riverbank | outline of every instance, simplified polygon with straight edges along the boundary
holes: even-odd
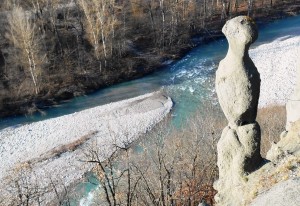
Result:
[[[32,193],[35,188],[49,188],[55,184],[59,193],[63,192],[64,188],[79,180],[88,171],[93,167],[93,163],[88,162],[93,161],[95,157],[89,156],[95,151],[101,161],[107,159],[115,149],[117,147],[126,147],[141,135],[149,130],[169,113],[173,104],[170,98],[156,92],[130,99],[101,106],[64,116],[34,123],[7,128],[0,131],[0,157],[1,161],[0,174],[0,180],[1,195],[0,200],[11,201],[17,201],[19,192],[15,186],[15,182],[18,182],[22,188],[29,187],[22,192]],[[39,195],[40,200],[47,202],[55,197],[54,192],[48,193],[45,191]],[[0,202],[6,205],[10,202]],[[37,201],[32,196],[33,202]]]
[[[8,43],[4,38],[0,40],[0,66],[4,72],[0,81],[0,117],[22,114],[29,114],[46,109],[61,102],[61,101],[83,95],[111,85],[139,78],[161,69],[168,60],[174,60],[179,59],[196,46],[210,42],[222,37],[221,29],[226,19],[221,20],[221,6],[219,6],[209,17],[198,19],[196,23],[192,21],[190,26],[186,30],[183,24],[177,29],[187,31],[187,32],[177,34],[173,41],[168,44],[164,41],[159,41],[154,39],[161,36],[161,29],[158,25],[153,31],[149,31],[150,25],[144,25],[135,19],[132,28],[132,33],[122,41],[123,51],[112,51],[111,54],[120,53],[120,56],[107,59],[109,66],[100,72],[98,68],[99,61],[93,57],[92,46],[86,42],[85,35],[74,20],[76,15],[71,18],[72,25],[64,25],[63,21],[57,21],[58,35],[63,39],[48,44],[58,47],[68,47],[63,49],[64,55],[55,55],[55,61],[47,63],[54,64],[43,73],[46,78],[41,79],[41,90],[38,95],[34,94],[31,79],[19,71],[13,71],[15,66],[10,59],[11,54],[9,54],[11,48],[7,47]],[[253,12],[253,16],[260,25],[271,21],[277,19],[299,14],[299,1],[280,3],[277,2],[270,6],[267,2],[261,2],[257,1]],[[236,12],[232,8],[227,17],[247,14],[247,5],[242,3]],[[153,9],[153,12],[159,14],[155,19],[158,23],[160,19],[160,13],[158,9]],[[60,41],[70,42],[70,45],[60,45]],[[69,48],[71,53],[67,56],[68,50]],[[78,36],[73,36],[76,31]],[[50,34],[47,30],[46,36]],[[59,15],[61,11],[56,11]],[[80,36],[81,41],[77,40]],[[165,33],[169,35],[170,31]],[[134,28],[138,25],[138,29]],[[72,27],[73,31],[69,29]]]

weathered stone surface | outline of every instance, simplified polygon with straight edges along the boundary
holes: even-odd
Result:
[[[218,190],[217,198],[219,198],[218,202],[223,204],[231,201],[232,196],[235,196],[235,192],[239,193],[238,189],[236,192],[234,188],[239,188],[242,184],[245,179],[246,175],[251,172],[258,168],[261,164],[262,160],[260,153],[260,144],[261,132],[258,123],[254,123],[238,127],[237,130],[232,129],[228,126],[224,128],[221,138],[217,145],[218,155],[219,181],[213,186]]]
[[[260,76],[254,64],[250,58],[248,52],[250,44],[256,40],[258,35],[257,29],[255,23],[248,17],[244,16],[240,16],[228,21],[223,28],[222,31],[225,35],[229,43],[229,49],[227,55],[220,63],[216,75],[216,90],[220,104],[227,119],[231,125],[241,125],[255,122],[260,89]]]
[[[219,175],[220,177],[224,176],[225,178],[228,174],[236,174],[236,176],[242,177],[246,173],[252,172],[254,170],[258,167],[261,160],[260,151],[260,139],[261,135],[260,128],[258,123],[254,123],[238,127],[237,130],[232,129],[228,126],[224,129],[220,140],[217,145],[218,153],[218,159]]]
[[[286,129],[288,131],[290,130],[291,126],[292,123],[298,121],[296,120],[300,120],[300,98],[299,96],[299,100],[295,100],[297,101],[293,100],[298,98],[295,98],[291,97],[292,100],[289,100],[286,105],[287,116]]]
[[[230,20],[226,23],[222,30],[226,37],[229,43],[229,49],[225,58],[220,62],[219,67],[216,73],[216,90],[221,107],[229,123],[223,130],[221,138],[218,143],[217,148],[218,154],[219,180],[215,182],[214,187],[218,192],[215,198],[217,205],[231,205],[229,206],[241,205],[242,198],[240,189],[244,187],[248,174],[258,168],[261,164],[263,159],[260,154],[260,145],[261,133],[259,125],[255,120],[256,119],[260,88],[260,76],[254,64],[250,58],[248,52],[250,44],[256,40],[258,35],[255,23],[249,17],[241,16]]]
[[[261,135],[260,128],[258,123],[254,123],[238,127],[237,130],[232,129],[228,126],[224,128],[221,138],[218,143],[217,148],[218,154],[219,179],[231,179],[231,182],[239,182],[240,178],[253,171],[258,167],[259,167],[262,160],[260,153],[260,139]],[[234,180],[231,178],[237,178]]]
[[[274,163],[276,163],[284,157],[284,156],[289,155],[293,155],[300,156],[300,120],[297,120],[299,121],[293,123],[290,129],[278,143],[274,144],[272,144],[271,148],[268,152],[266,158]]]
[[[272,188],[268,191],[260,195],[252,202],[251,206],[298,206],[300,202],[300,178],[293,178],[295,179],[290,179],[286,181],[282,182],[279,183]]]

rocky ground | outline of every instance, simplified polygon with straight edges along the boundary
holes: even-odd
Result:
[[[248,176],[245,180],[242,190],[244,193],[243,205],[261,206],[262,205],[287,206],[295,206],[299,204],[300,185],[299,181],[300,175],[300,121],[293,124],[292,128],[278,143],[273,145],[266,157],[268,161],[258,170]]]

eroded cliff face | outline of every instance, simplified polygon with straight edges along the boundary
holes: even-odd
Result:
[[[222,205],[257,206],[297,206],[300,201],[300,187],[299,183],[300,173],[300,150],[299,146],[300,142],[300,121],[293,124],[286,137],[278,142],[277,145],[280,146],[280,153],[277,152],[276,159],[269,161],[265,161],[263,166],[249,174],[244,176],[237,186],[232,184],[232,190],[236,192],[234,197],[233,192],[223,193],[224,196],[223,203],[217,202],[217,205]],[[228,177],[229,179],[233,177]]]

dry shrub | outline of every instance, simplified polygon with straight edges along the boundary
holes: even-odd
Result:
[[[150,137],[152,140],[150,141],[152,145],[147,147],[147,153],[145,158],[151,161],[146,161],[148,166],[154,167],[150,169],[157,172],[151,173],[151,177],[155,177],[159,180],[159,174],[166,172],[170,172],[172,181],[169,188],[165,188],[165,191],[172,190],[167,205],[197,205],[203,200],[211,205],[215,204],[213,198],[216,193],[212,186],[213,182],[217,179],[218,173],[217,164],[217,151],[216,146],[222,131],[226,124],[226,121],[218,106],[206,104],[201,106],[198,110],[192,117],[188,119],[183,127],[179,129],[173,128],[166,132],[166,125],[160,125],[157,131],[164,131],[165,134],[154,132]],[[165,171],[160,170],[156,163],[159,162],[159,155],[152,156],[156,154],[153,150],[162,152],[161,156],[164,157],[163,162],[167,163],[164,167]],[[157,138],[161,140],[157,145]],[[158,184],[156,188],[160,188]],[[146,140],[149,141],[149,136]]]
[[[103,163],[97,162],[102,170],[99,172],[102,186],[110,185],[114,188],[113,193],[109,192],[109,186],[106,192],[102,190],[98,196],[101,203],[108,202],[104,199],[110,199],[111,203],[107,205],[128,203],[130,205],[137,203],[140,205],[197,205],[203,200],[211,205],[215,205],[213,197],[216,193],[212,186],[218,176],[217,159],[217,151],[216,146],[222,132],[223,128],[227,125],[227,121],[219,107],[211,105],[202,105],[195,114],[183,123],[175,128],[169,125],[172,124],[171,118],[168,118],[157,126],[136,144],[130,147],[121,149],[117,156],[110,158]],[[260,123],[262,131],[262,153],[264,156],[270,147],[270,143],[279,139],[280,133],[284,130],[285,120],[285,111],[284,107],[276,106],[260,109],[258,113],[258,122]],[[118,174],[116,177],[112,174]]]
[[[26,162],[18,165],[12,169],[10,175],[4,179],[6,187],[4,188],[0,188],[0,199],[1,205],[15,206],[19,206],[40,205],[45,201],[44,195],[49,192],[49,188],[45,187],[42,187],[38,184],[39,180],[32,170],[31,166]]]
[[[120,150],[117,157],[113,155],[103,162],[96,161],[98,178],[101,185],[98,203],[112,205],[116,204],[139,205],[187,205],[196,206],[203,200],[211,205],[215,204],[213,198],[216,192],[211,186],[218,176],[216,144],[226,123],[222,113],[217,107],[211,105],[200,108],[196,114],[188,120],[182,128],[175,128],[171,126],[170,118],[162,122],[152,131],[145,136],[141,141],[130,147],[126,148],[116,147]]]
[[[261,144],[261,153],[263,157],[265,157],[267,152],[270,148],[272,143],[274,142],[278,142],[280,138],[280,134],[285,130],[286,116],[285,107],[283,106],[269,106],[271,107],[262,108],[258,110],[258,113],[257,120],[260,125],[262,133]]]
[[[69,192],[63,180],[63,179],[56,178],[56,180],[52,179],[51,174],[45,179],[41,179],[41,178],[27,162],[25,162],[17,165],[12,169],[10,175],[4,179],[6,187],[0,189],[0,205],[11,206],[24,206],[47,205],[68,206],[70,205]]]
[[[13,206],[18,205],[18,206],[41,205],[62,205],[66,206],[70,205],[69,192],[69,188],[67,188],[63,180],[58,177],[54,177],[51,173],[47,174],[45,179],[41,178],[40,174],[35,172],[33,165],[56,158],[65,153],[73,151],[85,143],[95,135],[98,131],[92,131],[87,134],[74,141],[67,144],[58,146],[48,151],[36,158],[23,162],[17,164],[11,171],[9,175],[4,179],[6,188],[0,188],[0,205],[4,205]],[[48,170],[43,172],[48,173]]]

